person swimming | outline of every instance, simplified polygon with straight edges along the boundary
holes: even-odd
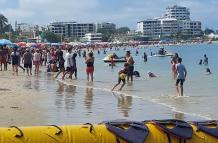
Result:
[[[133,74],[135,77],[140,77],[140,73],[138,71],[134,71]]]
[[[149,78],[152,78],[157,77],[155,74],[149,71],[147,74],[148,74]]]
[[[206,68],[206,74],[208,75],[212,74],[212,73],[210,69],[211,68]]]
[[[202,65],[203,61],[204,60],[200,59],[199,64],[200,65]]]

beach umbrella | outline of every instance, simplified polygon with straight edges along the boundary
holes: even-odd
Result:
[[[15,44],[18,45],[20,47],[27,47],[27,43],[25,42],[20,42]]]
[[[0,39],[0,45],[11,45],[13,43],[9,40],[5,39]]]
[[[31,47],[36,48],[37,44],[35,43],[27,43],[27,47]]]

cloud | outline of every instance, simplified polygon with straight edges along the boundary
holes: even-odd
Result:
[[[2,8],[1,12],[12,21],[18,20],[18,22],[28,22],[42,25],[46,24],[55,20],[62,21],[67,21],[90,22],[96,22],[107,21],[116,23],[119,26],[129,26],[132,28],[136,28],[136,23],[139,21],[151,18],[158,17],[162,16],[167,6],[171,6],[176,4],[189,7],[191,11],[191,16],[194,20],[198,20],[202,21],[205,27],[210,27],[217,28],[218,19],[213,16],[217,13],[218,1],[216,0],[172,0],[122,0],[62,0],[64,1],[58,0],[13,0],[13,3],[17,2],[17,6],[12,8],[10,7],[10,3],[12,3],[12,0],[0,0],[0,5],[7,5],[7,7]]]

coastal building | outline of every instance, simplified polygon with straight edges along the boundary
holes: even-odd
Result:
[[[200,21],[182,20],[184,21],[179,21],[179,32],[180,32],[184,35],[188,36],[197,35],[201,35],[202,31],[201,26],[202,28],[202,26]]]
[[[138,22],[137,27],[137,32],[144,35],[146,37],[150,37],[155,39],[160,37],[161,33],[161,21],[156,19],[148,19],[150,20],[142,21]]]
[[[167,9],[163,17],[159,18],[150,19],[143,21],[138,22],[137,25],[137,32],[143,33],[142,34],[146,37],[156,39],[164,37],[168,37],[178,35],[179,33],[182,35],[187,37],[198,36],[202,34],[202,25],[200,21],[192,21],[190,18],[190,12],[188,8],[175,5],[174,6],[165,8]]]
[[[22,34],[29,33],[33,33],[33,32],[38,30],[39,28],[39,26],[28,23],[19,23],[15,22],[15,30],[17,33],[21,35]]]
[[[174,34],[179,32],[179,29],[178,20],[174,18],[162,18],[164,19],[159,19],[159,20],[161,23],[161,32],[160,37],[168,37]]]
[[[166,10],[165,15],[164,13],[164,18],[174,18],[178,20],[190,20],[190,10],[188,8],[180,6],[175,5],[171,7],[167,7]]]
[[[62,35],[65,37],[76,37],[80,38],[85,36],[85,34],[90,33],[95,33],[96,29],[95,27],[96,27],[94,23],[85,23],[69,22],[53,22],[48,25],[48,26],[51,31],[52,32],[57,34]]]
[[[102,34],[100,33],[89,33],[85,34],[85,36],[83,38],[84,41],[88,43],[91,43],[102,42]]]
[[[116,29],[116,24],[108,22],[104,22],[100,23],[96,23],[96,32],[100,29],[108,29],[106,30],[111,29]]]

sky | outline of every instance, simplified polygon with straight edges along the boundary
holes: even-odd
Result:
[[[171,6],[176,4],[181,6],[185,6],[190,8],[191,16],[192,20],[201,21],[203,28],[211,28],[218,31],[218,20],[217,16],[218,10],[218,0],[0,0],[0,12],[8,18],[9,22],[13,25],[16,20],[20,23],[22,22],[35,24],[40,25],[45,25],[51,22],[56,21],[65,21],[88,22],[112,22],[118,25],[116,27],[127,26],[132,29],[136,29],[137,22],[151,18],[157,17],[161,17],[165,11],[167,6]]]

